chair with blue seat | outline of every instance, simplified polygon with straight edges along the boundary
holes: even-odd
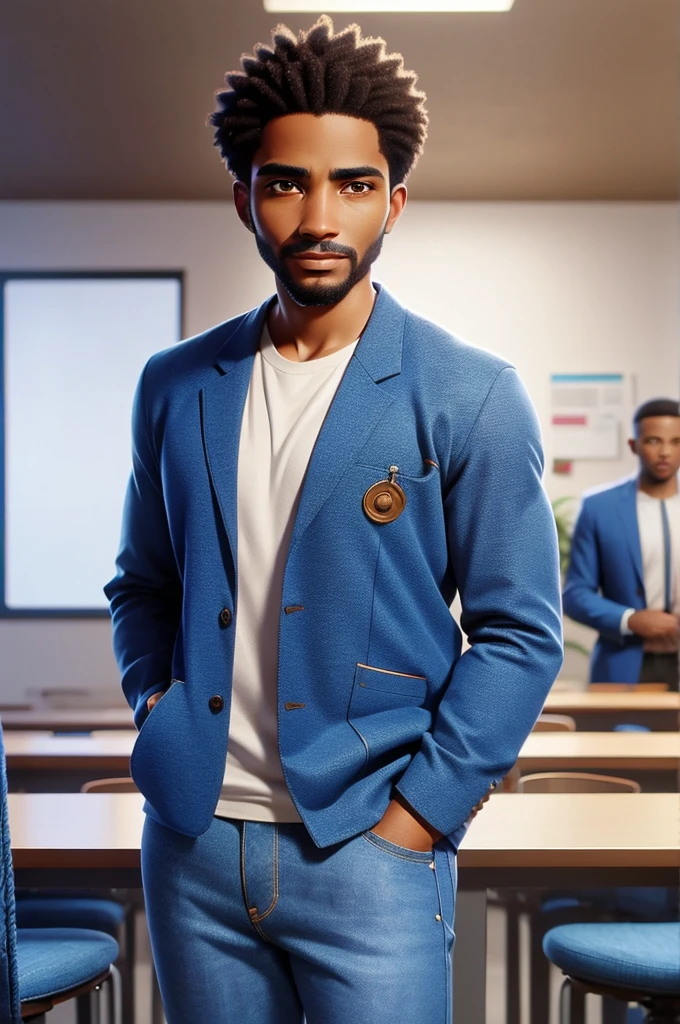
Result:
[[[88,894],[56,892],[37,892],[25,890],[17,893],[16,904],[17,928],[37,928],[68,927],[93,929],[110,935],[123,945],[123,955],[117,965],[121,971],[122,991],[122,1015],[126,1024],[133,1024],[135,1016],[134,977],[135,949],[135,902],[126,891],[119,892],[117,899],[105,898],[97,894]],[[81,792],[137,792],[131,779],[116,779],[96,780],[83,785]],[[85,1000],[83,996],[79,1016],[86,1017]]]
[[[623,1014],[628,1003],[637,1003],[646,1009],[645,1024],[680,1024],[680,921],[662,923],[612,922],[569,924],[556,927],[547,932],[543,940],[545,956],[565,973],[560,1004],[560,1024],[585,1024],[585,994],[592,993],[619,1001]]]
[[[531,986],[530,993],[530,1024],[544,1024],[549,1013],[550,983],[549,965],[543,953],[543,936],[553,926],[596,920],[603,917],[616,920],[671,921],[677,919],[679,890],[663,887],[631,888],[614,887],[601,889],[554,891],[532,896],[527,893],[520,911],[527,915],[530,925],[529,949]],[[524,776],[518,784],[518,793],[582,792],[640,793],[640,786],[635,780],[581,772],[549,772]],[[518,982],[511,979],[508,988],[508,1022],[519,1022],[519,999]],[[618,1010],[608,999],[603,1004],[604,1024],[614,1024]],[[511,970],[518,972],[518,956]]]
[[[94,930],[112,936],[119,944],[122,938],[124,954],[117,964],[121,973],[121,988],[122,1016],[127,1024],[134,1024],[134,989],[133,985],[134,949],[134,908],[127,903],[99,896],[57,892],[47,893],[23,890],[16,894],[16,920],[18,929],[68,928]],[[89,996],[84,994],[79,1001],[79,1023],[87,1020]]]
[[[18,1024],[22,1021],[32,1021],[36,1024],[43,1024],[46,1013],[58,1003],[92,992],[101,993],[103,984],[114,977],[113,961],[118,957],[118,945],[112,937],[101,932],[85,929],[60,928],[17,930],[7,803],[7,779],[2,734],[0,730],[0,1024]],[[114,987],[113,1011],[119,1013]]]

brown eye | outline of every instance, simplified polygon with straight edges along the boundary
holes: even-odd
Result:
[[[268,187],[270,190],[276,194],[292,194],[298,187],[294,182],[287,180],[279,180],[270,183]]]
[[[353,195],[362,195],[373,190],[373,186],[368,183],[356,181],[347,184],[342,191]]]

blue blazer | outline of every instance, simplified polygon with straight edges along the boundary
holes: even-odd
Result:
[[[284,776],[301,818],[318,847],[330,845],[370,828],[381,818],[395,786],[418,812],[443,834],[457,833],[478,801],[511,767],[561,665],[561,624],[555,524],[541,484],[541,436],[534,412],[514,369],[498,358],[473,348],[406,310],[380,287],[372,315],[348,366],[317,440],[305,479],[285,567],[279,631],[279,746]],[[237,462],[242,411],[269,302],[150,359],[139,383],[133,414],[133,469],[126,500],[117,575],[105,588],[111,604],[115,646],[125,691],[140,729],[130,766],[152,817],[181,832],[197,836],[209,827],[219,794],[225,766],[238,595]],[[363,494],[395,464],[408,504],[392,523],[376,524],[363,512]],[[471,647],[461,658],[461,636],[448,607],[459,589]],[[168,691],[150,714],[146,699],[161,688]]]
[[[620,632],[621,617],[627,608],[639,610],[646,607],[640,542],[636,510],[637,478],[630,478],[585,494],[573,532],[570,562],[563,597],[565,614],[599,632],[591,660],[591,682],[638,682],[643,656],[643,638],[634,635],[622,636]]]

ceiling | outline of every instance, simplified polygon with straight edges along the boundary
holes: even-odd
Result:
[[[390,50],[401,51],[427,94],[431,125],[426,151],[409,182],[412,198],[475,200],[675,200],[680,192],[680,0],[517,0],[510,14],[335,15],[336,29],[358,19],[365,34],[383,35]],[[205,120],[224,75],[256,41],[268,41],[275,18],[264,13],[260,0],[3,0],[0,34],[0,200],[215,200],[228,196],[230,181],[216,153]],[[308,28],[310,17],[291,14],[284,19],[292,29]]]

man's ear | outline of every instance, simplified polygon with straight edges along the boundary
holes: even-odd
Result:
[[[407,198],[407,190],[406,185],[402,183],[394,187],[391,192],[389,213],[387,219],[385,227],[385,233],[389,233],[392,229],[401,215],[406,204]]]
[[[240,220],[248,230],[254,233],[254,227],[252,221],[250,210],[250,190],[244,182],[237,180],[233,184],[233,199],[236,210]]]
[[[638,455],[636,444],[636,439],[630,438],[627,443],[631,451],[634,455]]]

